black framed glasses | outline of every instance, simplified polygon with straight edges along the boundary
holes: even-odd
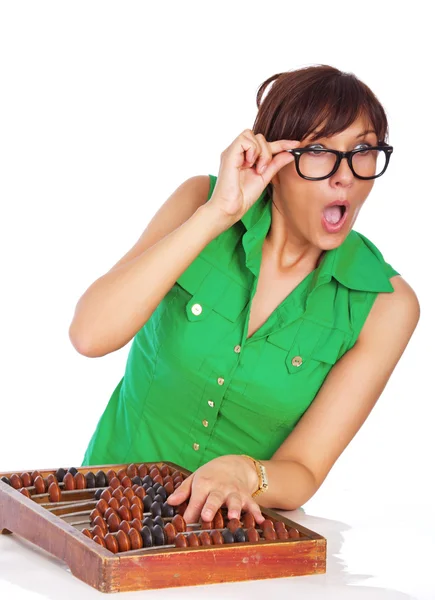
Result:
[[[315,143],[308,147],[291,149],[286,150],[294,155],[297,173],[303,178],[309,180],[321,180],[331,177],[338,169],[342,159],[346,159],[351,170],[356,178],[366,180],[374,179],[381,176],[387,169],[393,149],[393,147],[383,142],[379,141],[377,146],[372,146],[368,144],[364,144],[365,148],[345,152],[329,149],[315,148]]]

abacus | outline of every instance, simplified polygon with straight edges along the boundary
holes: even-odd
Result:
[[[326,538],[268,509],[262,508],[262,513],[266,520],[259,526],[251,514],[243,512],[240,519],[228,519],[225,506],[220,509],[212,522],[185,523],[183,516],[187,503],[174,507],[165,501],[190,473],[174,463],[151,463],[89,466],[80,468],[35,470],[21,473],[0,473],[0,533],[15,533],[64,561],[73,575],[102,592],[118,592],[326,573]]]

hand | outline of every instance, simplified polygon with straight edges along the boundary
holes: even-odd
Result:
[[[274,176],[280,169],[294,160],[294,156],[287,151],[300,145],[299,141],[282,140],[267,142],[263,134],[255,134],[249,129],[245,129],[221,154],[221,164],[213,193],[207,205],[216,206],[226,217],[230,217],[234,222],[238,221],[256,201]]]
[[[203,521],[212,521],[218,509],[225,503],[228,509],[228,518],[240,518],[242,509],[252,514],[259,525],[263,522],[264,518],[258,505],[251,495],[257,488],[258,479],[255,467],[251,460],[239,455],[226,455],[214,459],[202,466],[184,480],[182,484],[168,497],[167,502],[172,505],[178,505],[190,498],[188,505],[184,513],[183,517],[187,523],[197,523],[200,516]]]

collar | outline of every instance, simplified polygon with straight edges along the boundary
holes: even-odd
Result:
[[[342,244],[334,249],[326,251],[318,267],[314,270],[312,279],[309,284],[309,294],[321,285],[328,282],[333,278],[346,287],[353,290],[373,292],[390,292],[394,291],[384,268],[385,263],[382,255],[375,245],[364,236],[352,229]],[[271,222],[271,199],[266,192],[266,187],[258,199],[241,219],[246,231],[243,236],[242,241],[246,256],[246,265],[257,278],[260,268],[263,242],[270,228]]]

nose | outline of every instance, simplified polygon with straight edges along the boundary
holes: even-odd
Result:
[[[348,163],[347,157],[347,153],[343,153],[340,157],[339,165],[337,170],[331,178],[331,179],[335,180],[342,181],[342,183],[348,184],[354,179],[354,175]]]

